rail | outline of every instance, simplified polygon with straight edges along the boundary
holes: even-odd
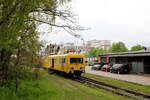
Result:
[[[141,100],[148,99],[149,100],[150,99],[150,95],[142,92],[139,92],[125,88],[116,86],[109,84],[107,84],[103,82],[97,81],[97,80],[86,77],[82,77],[84,76],[77,78],[73,79],[73,80],[81,83],[85,83],[89,85],[93,85],[99,88],[100,88],[111,91],[112,92],[119,95],[124,96],[135,98],[139,100],[140,99]]]

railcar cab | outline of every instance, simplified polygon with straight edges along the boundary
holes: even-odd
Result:
[[[78,76],[82,75],[80,74],[85,72],[85,63],[84,59],[85,61],[84,57],[85,58],[83,54],[68,54],[67,56],[68,60],[68,64],[69,66],[68,67],[70,68],[70,72],[68,72],[78,77]]]

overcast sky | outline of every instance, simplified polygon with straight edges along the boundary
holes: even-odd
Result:
[[[129,47],[134,46],[132,45],[140,44],[146,46],[150,46],[150,0],[75,0],[73,3],[73,7],[72,7],[76,14],[78,14],[79,18],[79,22],[82,26],[89,27],[92,29],[90,30],[79,32],[83,37],[86,41],[95,39],[100,40],[110,40],[113,42],[122,41]],[[75,40],[72,36],[65,32],[60,31],[62,32],[60,32],[56,34],[47,35],[43,36],[43,39],[47,40],[51,40],[53,42],[58,42],[56,43],[63,42],[68,42],[75,41]]]

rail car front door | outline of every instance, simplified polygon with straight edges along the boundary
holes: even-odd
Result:
[[[54,59],[52,59],[52,68],[54,68]]]

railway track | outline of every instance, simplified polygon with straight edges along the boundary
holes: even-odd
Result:
[[[89,85],[92,85],[96,87],[111,91],[112,92],[119,95],[124,96],[135,98],[139,100],[150,100],[150,95],[148,94],[147,94],[140,92],[135,91],[125,88],[116,86],[109,84],[107,84],[103,82],[97,81],[97,80],[85,77],[80,77],[72,80],[82,83],[85,83]]]

